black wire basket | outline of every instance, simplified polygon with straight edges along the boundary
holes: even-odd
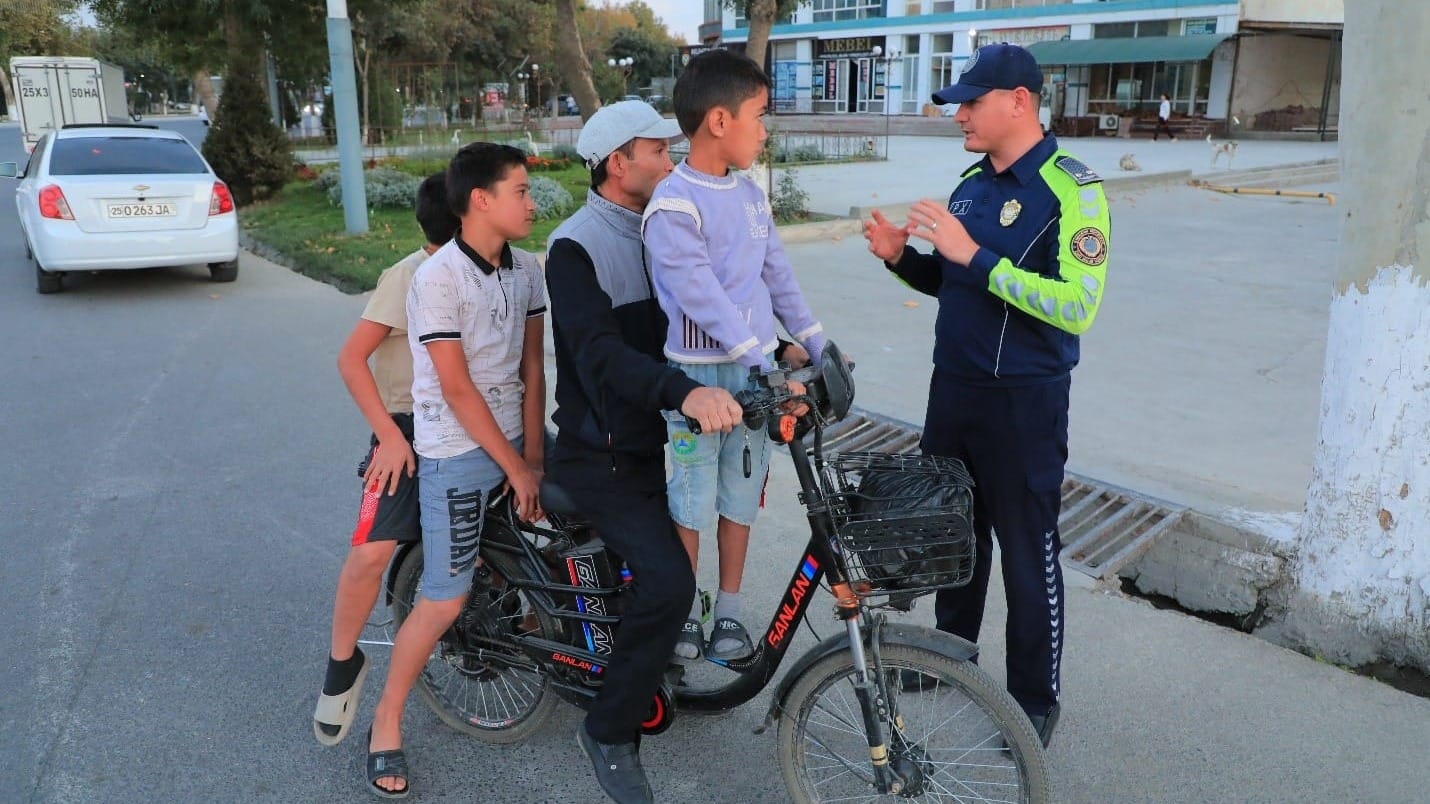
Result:
[[[973,527],[973,480],[961,461],[947,457],[848,451],[828,456],[824,465],[827,496],[837,536],[846,555],[849,576],[857,590],[867,580],[869,593],[910,598],[938,590],[965,586],[972,577],[976,554]]]

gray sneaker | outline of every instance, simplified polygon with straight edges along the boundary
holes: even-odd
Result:
[[[599,742],[588,733],[584,720],[577,728],[577,742],[592,763],[597,780],[604,792],[618,804],[654,804],[654,797],[640,761],[637,743],[604,744]]]

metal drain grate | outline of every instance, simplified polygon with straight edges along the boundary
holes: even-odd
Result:
[[[1109,578],[1148,549],[1156,538],[1173,526],[1185,513],[1185,508],[1068,472],[1063,485],[1059,528],[1064,547],[1060,557],[1068,567],[1096,578]],[[917,450],[922,430],[912,425],[855,408],[843,421],[825,430],[824,447],[831,451],[870,451],[905,453]]]

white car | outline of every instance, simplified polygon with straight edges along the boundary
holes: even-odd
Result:
[[[213,282],[233,282],[238,272],[238,226],[232,194],[194,147],[182,135],[146,126],[67,126],[42,136],[22,173],[14,162],[0,163],[0,177],[19,178],[15,198],[27,252],[36,264],[38,292],[59,292],[63,272],[207,264]]]

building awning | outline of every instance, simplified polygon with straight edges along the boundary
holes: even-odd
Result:
[[[1208,58],[1213,50],[1232,34],[1195,34],[1175,36],[1040,41],[1026,46],[1040,65],[1070,65],[1200,61]]]

